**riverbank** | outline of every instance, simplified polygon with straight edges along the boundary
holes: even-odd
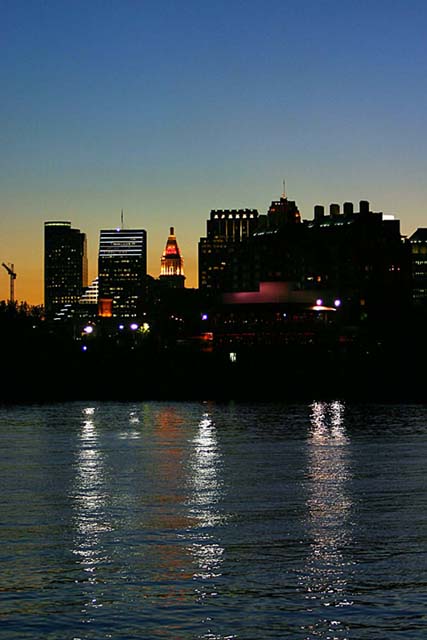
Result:
[[[58,345],[54,348],[30,350],[26,357],[21,353],[19,358],[10,358],[4,365],[0,399],[3,403],[16,402],[36,402],[92,399],[103,400],[216,400],[299,401],[341,399],[359,402],[424,402],[427,398],[424,379],[414,365],[414,358],[404,350],[377,348],[369,351],[356,349],[338,349],[308,345],[244,349],[231,353],[223,351],[206,352],[176,347],[164,348],[147,348],[134,350],[98,349],[83,351],[75,345]],[[420,352],[416,357],[422,360],[423,356]]]

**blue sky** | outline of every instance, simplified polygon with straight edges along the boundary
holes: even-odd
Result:
[[[280,193],[284,176],[289,197],[296,200],[304,218],[311,218],[314,204],[369,199],[374,210],[395,213],[401,220],[402,233],[410,234],[417,226],[426,226],[427,24],[427,4],[419,1],[284,0],[209,2],[98,0],[0,0],[0,214],[0,261],[15,262],[17,297],[42,302],[43,222],[49,219],[67,219],[87,233],[91,276],[95,275],[99,229],[118,225],[123,207],[126,225],[148,229],[149,272],[157,277],[169,226],[174,225],[185,260],[189,286],[196,286],[197,246],[211,208],[257,207],[262,213]],[[7,297],[8,283],[6,272],[0,282],[0,298]]]

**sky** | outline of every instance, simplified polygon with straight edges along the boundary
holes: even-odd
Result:
[[[288,197],[298,203],[303,219],[312,219],[314,205],[369,200],[372,210],[395,214],[401,221],[401,232],[406,235],[427,224],[427,37],[427,2],[418,0],[0,0],[0,261],[16,265],[16,297],[35,305],[43,302],[43,222],[49,220],[67,220],[87,234],[90,279],[96,276],[99,229],[118,227],[122,208],[126,227],[147,229],[148,272],[157,278],[170,225],[174,227],[185,262],[187,286],[197,286],[197,242],[205,233],[210,209],[249,207],[265,213],[271,201],[280,197],[284,178]],[[0,299],[8,298],[9,280],[4,268],[0,274]]]

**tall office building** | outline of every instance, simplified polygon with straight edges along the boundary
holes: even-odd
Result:
[[[419,228],[410,236],[409,241],[411,253],[411,265],[412,287],[412,300],[417,305],[427,306],[427,228]]]
[[[49,221],[44,223],[44,240],[45,244],[44,263],[44,293],[46,317],[53,318],[56,313],[67,304],[73,304],[77,302],[87,284],[87,268],[86,235],[79,230],[71,228],[71,223],[67,221]]]
[[[254,209],[243,209],[239,210],[211,210],[210,218],[207,222],[207,235],[199,240],[199,288],[214,292],[232,290],[234,285],[230,277],[230,265],[241,244],[251,236],[257,228],[258,220],[258,211]]]
[[[171,227],[167,242],[161,260],[161,266],[160,281],[170,288],[183,288],[185,279],[183,259],[177,242],[173,227]]]
[[[265,236],[276,234],[284,229],[288,232],[293,227],[299,227],[301,222],[301,215],[295,202],[288,200],[284,192],[280,199],[271,203],[267,214],[260,215],[256,209],[224,210],[212,210],[207,225],[206,237],[199,239],[199,288],[213,292],[219,292],[251,289],[257,286],[262,266],[253,261],[251,255],[252,240],[256,235]]]
[[[111,230],[100,230],[100,237],[98,265],[99,310],[100,316],[112,316],[118,318],[129,319],[137,317],[138,305],[144,296],[147,267],[146,244],[146,231],[141,229],[123,229],[119,228]]]

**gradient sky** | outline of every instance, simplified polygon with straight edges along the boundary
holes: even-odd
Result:
[[[43,302],[43,221],[69,220],[88,235],[90,277],[95,277],[99,229],[118,226],[123,207],[126,227],[146,228],[148,235],[149,274],[159,276],[161,256],[170,226],[174,226],[185,261],[188,286],[197,286],[197,243],[212,208],[251,207],[265,213],[271,200],[279,197],[285,177],[288,197],[298,202],[303,218],[312,218],[314,205],[368,199],[373,210],[396,214],[400,218],[402,233],[410,235],[418,226],[426,226],[427,176],[427,3],[423,0],[217,0],[157,1],[131,0],[0,0],[0,260],[16,264],[16,296],[34,304]],[[0,299],[8,297],[8,276],[3,269],[0,278]]]

